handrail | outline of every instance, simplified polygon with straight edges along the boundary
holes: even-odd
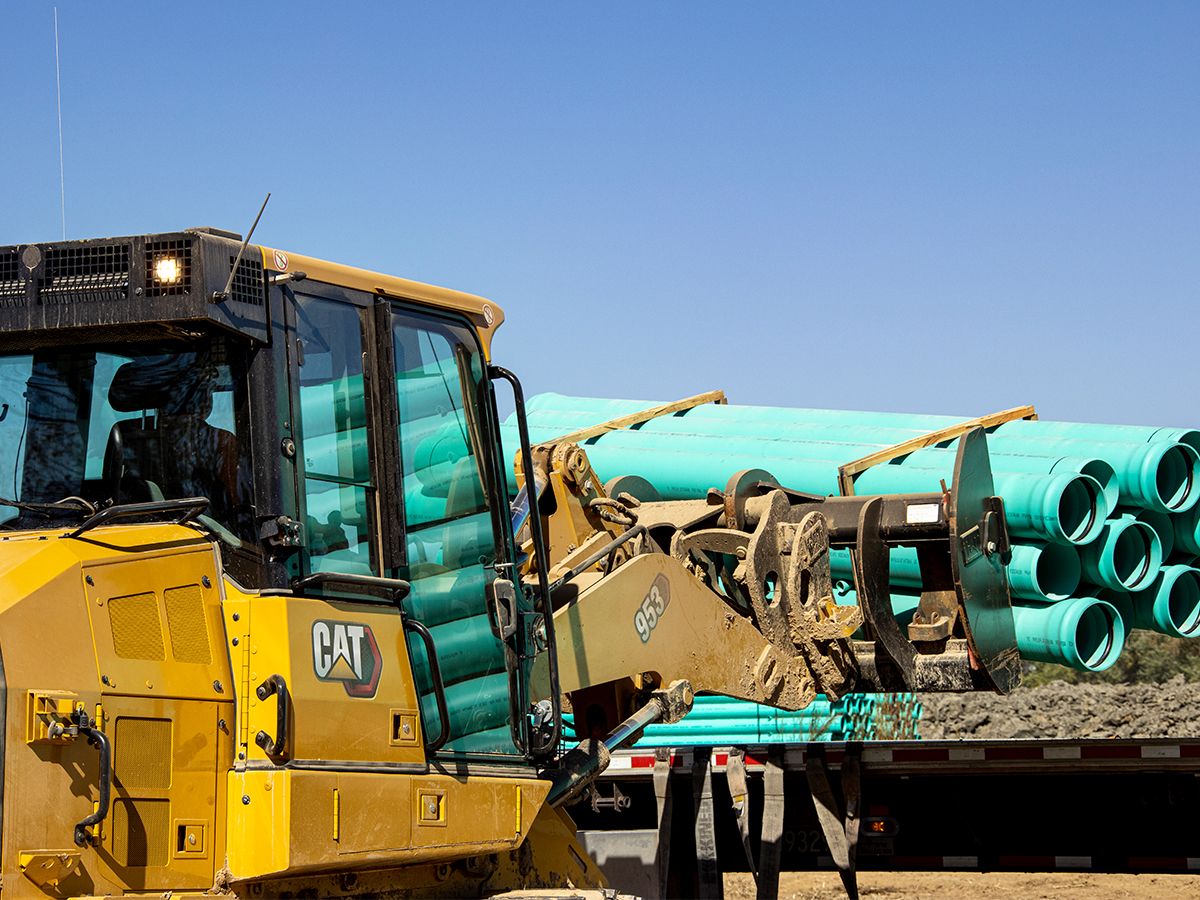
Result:
[[[263,702],[273,695],[278,695],[276,723],[276,733],[273,740],[263,729],[257,732],[255,742],[274,761],[286,759],[288,738],[290,731],[289,692],[284,676],[273,673],[256,688],[256,697]]]
[[[211,501],[203,497],[189,497],[176,499],[112,505],[101,510],[90,516],[73,531],[63,536],[68,539],[76,538],[88,531],[116,520],[172,512],[184,512],[174,523],[180,525],[187,524],[203,513]]]
[[[427,659],[433,684],[433,691],[441,726],[439,736],[434,740],[425,742],[426,753],[434,753],[448,741],[450,736],[450,724],[444,684],[441,673],[435,644],[429,629],[421,622],[405,617],[403,623],[404,629],[417,635],[425,645]]]
[[[97,745],[99,752],[99,796],[96,810],[75,825],[73,838],[76,846],[85,847],[92,839],[88,829],[106,819],[110,810],[111,790],[111,743],[108,737],[103,731],[88,724],[87,716],[82,714],[77,728],[80,734],[87,736],[89,744]]]
[[[548,579],[548,559],[535,488],[531,493],[529,522],[537,568],[538,591],[545,632],[551,688],[552,722],[549,739],[535,752],[537,756],[548,757],[553,754],[561,737],[562,721],[561,699],[558,691],[559,673],[554,622]],[[515,373],[501,366],[491,365],[488,370],[489,378],[506,380],[512,388],[520,442],[522,466],[527,484],[535,484],[533,453],[531,448],[523,389]],[[521,591],[520,579],[515,566],[512,571],[514,587]]]
[[[293,590],[300,591],[310,587],[321,587],[328,584],[340,584],[355,587],[370,587],[390,592],[394,601],[403,600],[411,591],[411,584],[407,580],[351,573],[343,573],[331,571],[321,571],[293,579],[291,583]]]

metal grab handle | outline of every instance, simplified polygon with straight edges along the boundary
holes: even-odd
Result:
[[[92,837],[87,829],[105,820],[110,810],[111,788],[111,744],[107,735],[98,729],[86,724],[87,720],[85,715],[77,727],[80,734],[87,736],[89,744],[99,746],[99,800],[97,809],[78,823],[74,829],[74,841],[77,846],[83,847],[90,843]]]
[[[187,524],[204,512],[209,505],[209,499],[202,497],[190,497],[170,500],[153,501],[113,505],[100,510],[80,524],[74,531],[63,536],[68,539],[77,538],[85,532],[117,520],[166,513],[180,513],[174,524]]]
[[[364,587],[386,591],[390,594],[394,602],[402,600],[408,595],[412,585],[406,580],[376,576],[328,571],[319,571],[306,576],[292,579],[292,588],[300,593],[310,587],[323,587],[327,585],[341,585],[353,587]]]
[[[439,749],[450,739],[450,726],[448,710],[445,695],[445,687],[440,670],[436,649],[431,633],[423,623],[410,619],[404,618],[404,629],[418,636],[425,645],[427,659],[433,684],[433,691],[441,726],[439,735],[434,741],[425,741],[425,748],[428,753],[432,753]]]
[[[276,734],[274,739],[262,729],[257,732],[255,742],[273,760],[286,759],[288,738],[290,724],[289,701],[289,693],[285,679],[280,674],[272,674],[256,688],[256,696],[263,702],[273,695],[278,695],[276,725]]]
[[[542,527],[541,516],[536,506],[539,492],[535,479],[535,469],[531,447],[523,388],[515,373],[501,366],[492,365],[487,368],[490,380],[502,379],[508,382],[513,392],[520,444],[523,473],[527,484],[535,485],[530,501],[529,524],[537,570],[538,593],[536,606],[540,607],[543,617],[550,675],[552,716],[549,733],[541,746],[529,748],[530,756],[536,759],[548,759],[554,755],[561,737],[562,727],[562,706],[559,691],[559,667],[554,617],[547,571],[549,562]],[[515,590],[519,593],[524,589],[520,578],[514,566],[512,579]]]

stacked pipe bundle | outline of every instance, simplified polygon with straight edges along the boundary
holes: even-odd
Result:
[[[1143,628],[1178,637],[1200,635],[1200,430],[1017,420],[992,428],[988,440],[996,490],[1004,499],[1014,551],[1009,569],[1018,646],[1022,657],[1096,672],[1114,664],[1130,628]],[[601,479],[633,473],[647,479],[664,499],[702,499],[710,488],[722,488],[732,473],[749,468],[765,469],[787,487],[812,493],[837,494],[840,465],[962,421],[960,417],[706,404],[582,442]],[[527,404],[532,441],[543,441],[661,404],[655,401],[609,400],[542,393]],[[953,477],[954,440],[867,469],[855,479],[857,494],[936,491]],[[899,619],[911,619],[921,589],[915,551],[902,548],[891,552],[892,603]],[[841,600],[853,603],[849,554],[843,550],[830,557]],[[511,418],[504,436],[509,459],[518,443]]]
[[[913,694],[849,694],[834,702],[821,695],[805,709],[793,713],[744,701],[714,696],[697,696],[692,711],[678,723],[649,725],[634,746],[644,748],[691,746],[714,746],[824,741],[917,739],[921,705]],[[567,716],[566,737],[576,739],[572,720]]]

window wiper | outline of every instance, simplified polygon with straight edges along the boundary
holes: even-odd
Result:
[[[32,512],[48,518],[56,514],[81,513],[91,516],[95,515],[97,511],[97,506],[77,496],[69,496],[51,503],[43,503],[11,500],[6,498],[0,498],[0,506],[15,508],[25,512]]]

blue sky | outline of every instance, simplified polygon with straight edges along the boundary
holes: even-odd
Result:
[[[523,376],[527,390],[667,399],[722,387],[734,402],[974,414],[1033,402],[1045,418],[1199,425],[1196,301],[1200,272],[1200,3],[862,4],[288,3],[179,5],[61,1],[60,17],[68,236],[147,232],[208,224],[244,231],[267,190],[274,192],[257,237],[264,243],[485,294],[507,309],[495,356]],[[0,132],[0,244],[56,239],[60,232],[52,4],[9,4],[0,73],[6,120]]]

